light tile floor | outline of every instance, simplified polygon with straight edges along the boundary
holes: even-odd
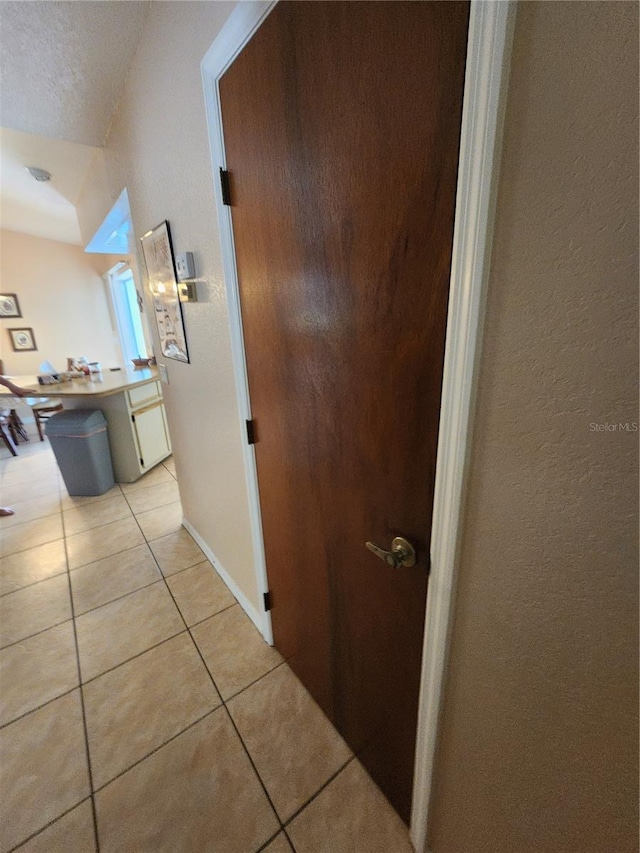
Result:
[[[192,538],[181,525],[181,507],[172,459],[134,484],[118,486],[98,498],[72,498],[67,494],[48,443],[20,444],[18,458],[0,457],[0,505],[13,504],[16,516],[0,519],[0,758],[0,853],[116,853],[288,853],[403,853],[412,849],[404,825],[275,649],[268,647]]]

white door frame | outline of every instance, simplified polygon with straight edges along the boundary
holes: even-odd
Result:
[[[472,0],[469,28],[450,285],[431,537],[431,570],[428,587],[410,834],[417,851],[427,850],[428,818],[454,602],[457,562],[467,478],[486,289],[492,241],[500,150],[516,4],[503,0]]]
[[[427,825],[455,589],[457,555],[466,482],[484,307],[484,297],[491,245],[499,151],[516,3],[505,0],[471,0],[451,273],[431,540],[431,569],[427,599],[410,837],[418,851],[426,851]],[[251,414],[230,207],[224,205],[217,177],[219,168],[226,168],[219,88],[220,78],[275,6],[277,0],[247,0],[238,3],[201,63],[223,261],[230,318],[235,379],[241,421],[251,418]],[[243,442],[258,590],[262,593],[268,589],[254,448]],[[262,631],[267,642],[273,642],[270,615],[265,613]]]
[[[230,324],[230,332],[237,402],[241,425],[252,418],[237,275],[235,249],[230,207],[224,205],[218,179],[219,169],[226,168],[221,108],[218,84],[220,78],[276,4],[277,0],[244,0],[237,4],[202,61],[201,69],[214,181],[216,204]],[[246,434],[241,435],[248,497],[257,589],[260,599],[268,590],[268,582],[263,537],[256,462],[254,446],[247,443]],[[270,612],[245,608],[268,644],[274,644]]]

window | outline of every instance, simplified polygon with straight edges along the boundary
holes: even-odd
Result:
[[[128,265],[120,264],[109,271],[109,277],[111,292],[122,350],[125,363],[130,365],[132,359],[139,358],[147,358],[149,354],[142,325],[141,311],[142,301],[137,291],[132,271]]]

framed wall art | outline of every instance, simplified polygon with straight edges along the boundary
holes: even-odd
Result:
[[[22,315],[19,305],[18,299],[16,294],[8,293],[0,293],[0,317],[7,318],[20,318]]]
[[[189,358],[181,303],[178,292],[172,246],[168,222],[164,221],[141,237],[141,244],[147,271],[149,287],[152,293],[156,323],[160,340],[161,352],[165,357],[188,363]]]
[[[7,330],[10,336],[14,352],[23,351],[36,351],[37,349],[34,333],[32,328],[9,328]]]

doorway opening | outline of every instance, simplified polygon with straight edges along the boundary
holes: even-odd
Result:
[[[120,260],[102,276],[109,304],[113,329],[117,333],[124,365],[129,367],[134,359],[146,359],[152,356],[151,336],[145,316],[143,294],[137,283],[140,279],[135,240],[128,194],[125,187],[84,250],[90,253],[120,256]]]
[[[120,262],[108,272],[109,287],[116,320],[120,344],[125,364],[129,364],[135,359],[144,359],[149,357],[149,352],[143,326],[142,318],[143,302],[141,294],[137,290],[132,269],[128,263]]]

